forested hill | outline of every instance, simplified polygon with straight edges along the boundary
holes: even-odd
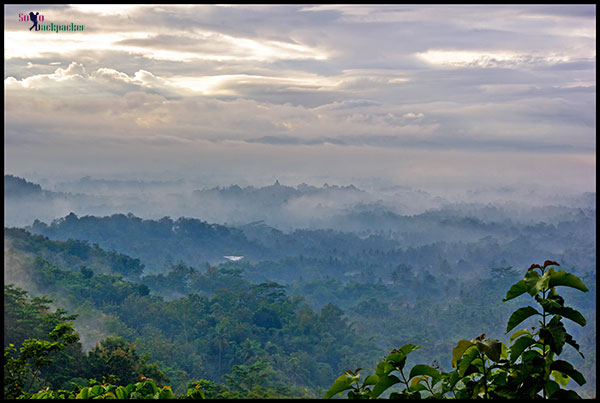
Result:
[[[182,262],[194,265],[225,262],[224,256],[242,256],[247,260],[253,261],[283,258],[289,256],[329,256],[344,255],[354,251],[369,250],[393,250],[398,243],[373,235],[365,240],[354,234],[346,234],[330,230],[297,230],[290,234],[262,225],[250,225],[239,228],[207,223],[198,219],[180,218],[176,220],[166,217],[159,220],[145,220],[131,215],[115,214],[109,217],[77,216],[72,213],[65,217],[54,221],[49,225],[36,220],[28,229],[33,233],[41,234],[57,240],[77,239],[97,243],[105,249],[118,251],[141,259],[150,272],[160,271],[172,263]]]
[[[83,382],[90,378],[117,375],[121,384],[137,382],[141,376],[151,377],[162,384],[169,383],[177,393],[183,393],[188,382],[203,380],[209,397],[320,397],[339,373],[349,367],[355,368],[358,362],[372,360],[372,355],[381,353],[368,337],[355,332],[341,309],[330,304],[315,312],[300,298],[288,296],[283,286],[273,282],[253,283],[242,278],[239,271],[211,267],[195,276],[207,293],[198,289],[173,299],[172,291],[155,282],[152,292],[145,284],[127,281],[121,275],[107,274],[116,269],[107,251],[99,251],[82,258],[78,252],[87,250],[81,245],[74,249],[70,242],[53,242],[21,230],[5,229],[5,285],[5,311],[5,348],[11,342],[18,347],[29,337],[46,338],[52,323],[77,315],[74,324],[82,343],[52,357],[57,361],[41,372],[31,390],[70,388],[70,381]],[[67,262],[83,263],[90,266],[71,267]],[[57,314],[47,315],[51,304]],[[65,266],[57,266],[50,261],[64,262]],[[23,293],[21,288],[29,293],[31,300]],[[44,294],[52,300],[40,298]]]
[[[30,232],[44,235],[51,239],[65,241],[70,238],[95,243],[104,249],[126,254],[139,259],[145,265],[147,273],[162,272],[173,263],[181,262],[195,267],[226,262],[225,256],[243,256],[244,262],[274,261],[292,258],[337,259],[348,263],[341,273],[361,271],[368,266],[379,276],[388,277],[392,267],[401,262],[432,271],[455,271],[464,273],[510,262],[515,266],[525,265],[532,259],[554,258],[585,272],[595,267],[595,211],[575,215],[553,223],[540,222],[534,225],[505,222],[488,222],[445,212],[431,212],[403,218],[404,225],[398,226],[396,232],[372,233],[368,236],[331,230],[312,230],[300,229],[286,233],[259,223],[236,227],[208,223],[199,219],[187,218],[172,219],[167,216],[159,220],[144,219],[131,215],[115,214],[103,217],[89,216],[79,217],[73,213],[47,224],[37,220],[27,228]],[[441,239],[429,233],[438,233],[442,227],[447,235]],[[271,280],[280,281],[284,278],[276,274]]]
[[[44,259],[55,266],[70,268],[77,270],[84,267],[97,273],[120,275],[130,280],[139,281],[145,267],[139,259],[133,258],[123,254],[112,251],[105,251],[96,244],[91,245],[86,241],[70,239],[66,241],[53,241],[44,236],[31,234],[23,229],[15,228],[4,228],[4,244],[5,252],[12,250],[18,250],[32,256],[36,256]],[[11,270],[11,264],[5,264],[5,270]]]
[[[68,387],[70,380],[118,373],[124,383],[134,382],[143,375],[171,385],[180,394],[190,380],[209,379],[204,385],[217,397],[320,397],[341,372],[361,366],[367,374],[384,353],[394,347],[413,342],[425,345],[413,356],[422,363],[438,362],[443,368],[449,369],[450,353],[457,340],[486,332],[502,339],[507,316],[519,305],[520,301],[500,302],[509,287],[524,272],[521,268],[495,267],[480,275],[462,276],[447,266],[431,271],[405,263],[397,264],[383,283],[365,266],[363,275],[357,277],[337,275],[303,280],[299,277],[288,287],[269,281],[248,281],[246,275],[272,275],[282,270],[318,274],[321,268],[348,269],[340,260],[302,258],[253,264],[236,262],[202,268],[179,265],[170,266],[166,274],[142,276],[141,282],[132,282],[112,273],[123,271],[118,262],[140,269],[139,261],[76,241],[51,241],[23,230],[5,228],[5,282],[23,287],[34,296],[49,295],[54,301],[53,306],[67,309],[68,313],[78,315],[75,326],[88,353],[70,350],[42,373],[38,390],[49,386],[53,389]],[[588,327],[572,329],[586,360],[569,350],[565,354],[584,374],[589,383],[578,389],[584,396],[595,393],[595,271],[583,272],[570,266],[568,271],[578,271],[590,290],[589,295],[568,295],[568,300],[589,319]],[[43,334],[34,324],[47,325],[48,321],[29,317],[41,309],[39,298],[31,310],[22,301],[14,304],[6,296],[20,300],[19,291],[9,287],[5,292],[5,322],[16,323],[20,317],[30,318],[17,326],[5,327],[5,340],[22,343],[23,335]],[[119,361],[119,369],[111,365],[114,360]]]
[[[4,191],[7,196],[16,198],[23,197],[33,197],[42,196],[44,192],[39,184],[35,184],[31,182],[29,182],[22,178],[11,175],[4,175]]]

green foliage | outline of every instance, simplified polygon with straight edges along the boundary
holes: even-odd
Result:
[[[154,380],[147,378],[142,378],[141,381],[123,386],[112,384],[106,381],[100,382],[94,379],[90,379],[87,385],[72,384],[72,391],[63,390],[55,391],[47,389],[42,390],[28,397],[32,399],[118,399],[122,400],[127,399],[172,399],[176,398],[172,391],[170,386],[159,387]],[[194,395],[188,391],[193,398],[204,398],[200,395]]]
[[[23,394],[27,395],[28,391],[31,389],[40,373],[41,368],[52,363],[54,357],[57,352],[65,349],[65,347],[78,341],[79,337],[74,331],[71,323],[57,325],[48,335],[51,341],[35,339],[25,339],[18,353],[15,357],[16,349],[12,343],[4,349],[4,398],[16,398]]]
[[[155,365],[147,364],[145,359],[137,354],[135,345],[127,342],[122,337],[108,337],[92,350],[88,354],[88,377],[104,377],[113,376],[117,378],[119,385],[124,385],[132,383],[141,377],[151,377],[159,382],[165,382],[169,380],[164,373]]]
[[[79,268],[88,278],[97,273],[121,275],[131,280],[138,280],[144,270],[144,266],[140,260],[114,251],[105,251],[96,244],[90,246],[87,241],[82,241],[69,238],[64,241],[50,240],[42,235],[33,235],[21,228],[4,228],[4,236],[11,244],[13,249],[18,249],[47,260],[52,264],[62,267]],[[35,227],[41,228],[45,225],[36,220]]]
[[[588,347],[595,344],[595,333],[571,331],[587,321],[577,309],[582,308],[586,318],[595,306],[589,299],[579,297],[581,285],[565,274],[543,279],[565,293],[533,296],[531,307],[517,313],[518,302],[531,296],[528,286],[536,287],[543,274],[529,274],[522,292],[505,303],[499,302],[515,279],[515,272],[503,262],[486,274],[491,277],[457,276],[455,267],[441,273],[435,267],[448,267],[438,253],[449,245],[440,244],[435,247],[414,248],[382,254],[378,251],[357,251],[356,255],[340,257],[298,257],[267,263],[232,262],[200,270],[182,263],[172,266],[170,272],[142,277],[143,283],[133,283],[119,276],[107,274],[86,263],[63,270],[50,255],[33,261],[24,271],[36,292],[48,293],[59,304],[80,315],[74,325],[81,330],[87,350],[111,333],[123,338],[114,361],[124,360],[122,379],[109,382],[121,387],[138,382],[135,368],[158,385],[165,384],[158,372],[168,377],[174,394],[187,394],[190,378],[207,377],[190,395],[220,398],[322,396],[338,374],[348,367],[354,368],[389,348],[416,340],[425,346],[409,353],[411,362],[455,361],[451,377],[434,364],[402,368],[412,397],[478,393],[482,396],[505,393],[498,385],[509,382],[500,364],[521,365],[523,373],[540,362],[530,350],[536,350],[540,337],[561,354],[560,358],[586,377],[586,389],[576,388],[579,393],[595,390],[595,351]],[[31,390],[65,391],[71,381],[81,384],[77,377],[92,378],[111,373],[108,353],[95,363],[109,370],[93,371],[90,357],[71,345],[55,354],[52,364],[43,366]],[[16,346],[27,338],[44,338],[68,311],[50,313],[48,298],[40,297],[38,307],[21,308],[19,293],[9,292],[5,299],[5,340],[17,340]],[[574,386],[580,378],[564,364],[549,369],[548,393],[557,398],[567,386]],[[464,334],[501,334],[506,328],[506,319],[513,316],[509,348],[491,339],[464,340],[465,349],[452,358],[452,348]],[[407,387],[397,370],[382,378],[376,391],[380,397],[403,392]],[[360,383],[371,391],[379,381],[374,364],[361,371],[370,375]],[[530,328],[518,329],[546,313],[549,333]],[[291,276],[308,278],[286,286],[266,280],[271,275]],[[53,245],[66,254],[86,255],[82,251],[68,244]],[[595,277],[590,271],[583,278],[595,295]],[[378,281],[378,275],[387,280],[394,269],[398,269],[392,281]],[[413,255],[433,265],[414,264]],[[19,257],[20,249],[9,250],[12,257]],[[463,383],[458,373],[474,378]],[[397,265],[397,256],[401,256],[408,263]],[[586,352],[585,367],[581,363],[581,352]],[[489,387],[483,389],[484,370]],[[22,238],[23,248],[33,237]],[[482,246],[478,253],[490,252]],[[551,321],[553,314],[563,319]],[[134,361],[131,349],[139,355]],[[565,307],[564,298],[572,303]]]
[[[568,344],[581,354],[579,346],[565,328],[563,317],[581,326],[586,326],[586,319],[577,311],[564,305],[564,299],[557,293],[556,286],[568,287],[585,292],[589,290],[576,275],[553,269],[558,263],[548,260],[543,265],[533,264],[522,279],[510,287],[503,301],[507,301],[525,294],[530,295],[539,304],[540,310],[529,306],[517,309],[510,315],[506,332],[509,332],[532,316],[539,316],[538,327],[517,330],[510,338],[512,344],[508,347],[497,339],[488,338],[483,334],[470,340],[460,340],[452,351],[452,372],[439,372],[437,368],[425,365],[415,365],[406,377],[404,369],[407,354],[421,347],[408,344],[388,355],[385,360],[378,363],[376,373],[366,377],[361,386],[359,369],[353,371],[349,370],[336,379],[323,397],[327,399],[348,390],[347,398],[377,398],[387,391],[390,398],[458,398],[462,399],[489,398],[515,398],[522,399],[545,398],[580,398],[576,391],[564,389],[572,378],[579,386],[586,383],[585,377],[567,361],[554,358],[563,352],[563,347]],[[402,385],[400,390],[388,390],[396,384]]]
[[[85,318],[81,323],[94,329],[111,326],[120,337],[119,343],[114,337],[105,338],[85,356],[80,351],[71,355],[74,359],[61,361],[63,368],[55,368],[57,374],[65,372],[57,382],[50,373],[39,384],[39,389],[65,390],[74,377],[90,378],[113,375],[120,379],[114,383],[120,386],[131,383],[142,375],[150,377],[158,383],[173,379],[173,392],[182,393],[192,374],[204,374],[215,382],[239,378],[246,367],[253,368],[256,362],[263,362],[267,366],[257,373],[269,373],[267,378],[247,378],[257,383],[251,385],[244,380],[242,390],[233,383],[224,386],[228,395],[242,397],[248,395],[260,397],[286,396],[316,396],[338,370],[343,360],[360,359],[360,355],[353,359],[351,352],[361,346],[373,348],[373,344],[353,331],[342,310],[332,305],[324,307],[318,314],[299,299],[288,297],[284,286],[271,282],[253,284],[241,277],[238,270],[209,268],[204,272],[182,267],[176,270],[176,277],[183,274],[191,280],[184,290],[187,296],[167,300],[154,294],[142,292],[142,286],[111,275],[59,269],[40,258],[27,268],[36,287],[50,292],[53,297],[72,303]],[[5,320],[7,339],[16,339],[13,330],[30,336],[37,325],[47,322],[46,314],[28,317],[19,308],[19,294],[15,291],[6,293],[5,314],[11,320]],[[189,293],[194,285],[204,284],[208,283],[212,296]],[[39,311],[46,311],[50,301],[47,297],[44,307]],[[35,312],[31,307],[24,310]]]

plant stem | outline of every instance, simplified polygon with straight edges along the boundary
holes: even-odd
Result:
[[[541,308],[543,309],[542,316],[542,325],[545,330],[546,327],[546,311],[544,307]],[[544,364],[545,364],[546,356],[546,347],[545,338],[542,344],[543,347],[542,356],[544,360]],[[545,384],[542,388],[542,390],[543,398],[546,399],[546,395]],[[546,297],[546,290],[542,290],[542,298],[545,299]]]
[[[434,384],[430,385],[429,380],[427,377],[426,381],[426,385],[429,391],[433,396],[434,394],[433,390],[432,387],[433,389],[433,385]]]
[[[406,389],[408,393],[409,391],[409,387],[410,387],[402,370],[400,370],[400,373],[403,379],[406,386]]]
[[[40,371],[38,368],[33,375],[31,380],[28,386],[25,390],[25,391],[29,391],[29,390],[33,384],[38,375]]]
[[[481,353],[479,353],[482,360],[483,373],[484,389],[484,397],[485,399],[489,399],[487,388],[487,376],[485,364],[485,356]]]

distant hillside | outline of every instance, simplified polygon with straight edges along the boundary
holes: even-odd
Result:
[[[13,198],[32,197],[38,197],[44,195],[44,191],[39,184],[35,184],[31,182],[29,182],[23,178],[18,177],[8,174],[10,175],[4,175],[4,193],[5,197]]]
[[[130,280],[139,280],[144,268],[140,260],[112,251],[103,250],[97,244],[89,245],[87,241],[69,239],[65,241],[53,241],[44,236],[34,234],[22,229],[4,227],[4,256],[10,256],[16,253],[22,256],[26,255],[32,258],[38,256],[46,260],[51,264],[75,271],[80,271],[82,267],[89,269],[96,273],[121,275]],[[5,264],[5,278],[6,270],[12,267]]]
[[[342,256],[353,255],[363,250],[394,250],[398,243],[375,235],[364,239],[354,234],[342,233],[330,230],[297,230],[288,234],[262,224],[249,225],[239,228],[207,223],[201,220],[183,217],[176,220],[166,217],[159,220],[145,220],[133,215],[115,214],[103,217],[87,216],[79,217],[73,213],[67,216],[53,221],[49,225],[36,220],[34,224],[25,228],[33,233],[41,234],[57,240],[77,239],[97,243],[104,249],[117,251],[141,259],[150,271],[162,271],[172,263],[184,262],[197,267],[207,262],[212,264],[226,262],[225,256],[244,256],[245,260],[253,261],[283,258],[289,256],[320,256],[325,255]]]
[[[80,217],[72,213],[67,216],[53,221],[49,226],[37,220],[33,225],[25,228],[32,232],[44,235],[57,240],[77,239],[97,243],[104,249],[118,251],[142,259],[151,271],[159,271],[173,263],[181,261],[201,267],[206,262],[225,261],[224,256],[238,256],[255,257],[266,253],[265,249],[260,245],[250,241],[240,230],[215,224],[209,224],[200,220],[181,218],[175,221],[167,217],[157,220],[144,220],[131,214],[115,214],[103,217],[89,216]]]
[[[110,205],[111,199],[107,197],[92,196],[79,193],[68,193],[51,191],[43,188],[38,184],[27,181],[26,179],[7,174],[4,178],[4,227],[22,227],[33,224],[34,220],[50,221],[56,218],[65,216],[72,211],[93,211],[97,214],[105,214],[109,212],[114,212],[114,206]]]

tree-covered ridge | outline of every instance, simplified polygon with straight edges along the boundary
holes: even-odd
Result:
[[[527,271],[524,278],[510,287],[503,301],[509,301],[528,294],[538,305],[537,309],[530,306],[518,308],[509,317],[506,332],[514,331],[516,327],[525,325],[531,317],[540,317],[539,326],[515,331],[510,337],[511,345],[507,347],[503,342],[483,334],[469,340],[461,339],[452,350],[452,371],[446,372],[438,365],[415,365],[408,371],[407,356],[423,346],[408,343],[393,351],[376,366],[375,373],[361,380],[360,368],[345,371],[331,386],[324,396],[328,398],[346,391],[349,398],[376,398],[382,396],[393,398],[548,398],[568,399],[581,397],[575,390],[565,388],[569,383],[586,384],[585,376],[561,355],[567,344],[583,358],[579,344],[565,326],[563,318],[580,326],[587,326],[587,320],[576,310],[565,304],[565,300],[557,291],[557,287],[589,292],[588,288],[576,275],[557,269],[558,263],[547,260],[543,265],[533,264]],[[5,285],[5,317],[12,325],[4,330],[18,343],[24,337],[12,333],[12,328],[43,335],[50,328],[47,337],[23,339],[18,353],[13,343],[5,344],[4,396],[27,398],[220,398],[276,398],[298,396],[299,389],[291,390],[288,383],[277,383],[276,373],[267,360],[261,358],[248,365],[235,365],[231,374],[224,375],[225,382],[221,384],[201,379],[187,383],[187,391],[175,395],[170,386],[161,386],[162,381],[170,382],[158,365],[146,363],[148,355],[136,356],[136,346],[118,338],[107,338],[86,355],[82,354],[77,335],[64,311],[48,312],[48,298],[29,300],[25,291]],[[69,388],[43,387],[55,380],[49,368],[61,361],[60,369],[67,379],[75,373],[93,376],[89,380],[72,378]],[[285,297],[277,284],[261,284],[250,288],[267,295],[271,302]],[[263,325],[280,329],[280,324],[272,322],[272,314],[261,318]],[[330,327],[340,327],[335,314],[326,321]],[[497,274],[507,274],[511,270],[499,270]],[[97,380],[102,375],[102,383]]]
[[[234,375],[263,379],[259,385],[265,388],[278,386],[279,395],[294,396],[306,395],[316,396],[344,365],[355,362],[359,357],[351,353],[361,345],[376,349],[371,342],[355,333],[339,308],[329,304],[316,312],[305,304],[301,298],[287,296],[283,286],[269,282],[254,284],[242,278],[239,272],[211,267],[202,274],[207,292],[201,290],[174,298],[173,291],[166,284],[158,288],[170,299],[152,292],[144,283],[132,283],[119,276],[97,273],[90,269],[68,270],[57,267],[38,257],[22,267],[29,280],[28,287],[67,305],[70,311],[78,315],[74,322],[75,327],[104,338],[110,335],[123,338],[123,342],[134,344],[141,357],[146,357],[159,366],[170,380],[174,391],[184,391],[188,380],[199,379],[223,383],[242,390],[255,387],[247,380],[242,382]],[[106,374],[99,370],[94,376],[99,379]],[[123,346],[120,350],[127,354]]]
[[[452,366],[456,370],[448,372],[441,371],[438,365],[431,366],[420,364],[413,366],[409,373],[406,367],[407,355],[423,346],[407,344],[398,349],[394,349],[384,360],[378,363],[375,374],[369,375],[360,383],[360,369],[345,371],[333,384],[323,397],[327,398],[348,391],[347,397],[353,399],[378,398],[385,392],[392,398],[414,398],[503,399],[531,399],[540,398],[563,399],[582,398],[576,391],[565,388],[571,380],[581,386],[587,383],[584,375],[569,362],[559,358],[567,344],[583,357],[580,346],[565,327],[564,318],[582,327],[588,323],[581,313],[565,304],[565,299],[557,292],[557,287],[566,287],[585,292],[589,291],[587,287],[577,276],[554,267],[560,266],[557,262],[546,260],[542,265],[533,263],[527,271],[524,278],[511,286],[503,301],[509,301],[527,293],[534,299],[539,308],[528,306],[519,308],[510,315],[506,329],[507,334],[532,316],[538,318],[537,325],[515,331],[510,338],[511,344],[508,348],[504,343],[483,333],[469,340],[460,340],[452,352]]]
[[[171,265],[164,273],[143,275],[140,282],[130,283],[117,276],[103,276],[112,271],[107,267],[93,274],[87,267],[70,267],[76,274],[89,277],[88,283],[52,295],[58,304],[80,315],[77,320],[85,349],[90,349],[100,340],[110,335],[120,335],[130,340],[149,338],[147,351],[153,351],[153,358],[164,357],[175,339],[181,337],[182,327],[172,326],[145,334],[143,329],[133,332],[120,316],[126,313],[115,304],[127,303],[128,323],[136,323],[136,301],[139,296],[142,304],[155,297],[162,297],[164,302],[171,302],[195,294],[209,298],[224,294],[222,289],[233,290],[234,294],[248,289],[249,284],[273,284],[268,278],[285,279],[287,297],[293,300],[300,297],[312,313],[319,312],[330,303],[340,307],[355,333],[370,339],[374,348],[362,352],[370,357],[361,362],[375,362],[382,352],[418,339],[423,347],[410,356],[422,362],[450,362],[451,350],[456,340],[480,332],[482,327],[490,334],[501,334],[503,323],[519,301],[500,302],[504,292],[522,272],[509,266],[498,266],[485,270],[485,266],[469,275],[464,275],[438,256],[435,247],[419,249],[409,249],[398,256],[366,251],[361,259],[353,262],[351,258],[297,256],[276,261],[251,263],[243,260],[214,266],[204,265],[194,267],[183,264]],[[562,265],[570,271],[577,272],[591,289],[586,295],[568,295],[574,306],[594,322],[583,330],[569,329],[580,342],[583,351],[589,352],[584,360],[577,356],[568,358],[581,368],[588,381],[584,389],[595,390],[595,275],[593,271],[582,271],[571,266]],[[61,280],[62,270],[54,266],[49,252],[47,263],[30,253],[14,249],[5,254],[11,258],[4,270],[25,267],[18,274],[40,279],[39,272],[55,272],[39,281],[29,281],[28,285],[39,295],[47,293],[60,284],[70,284]],[[494,243],[483,249],[480,242],[473,250],[480,254],[494,254]],[[56,244],[57,255],[69,253],[62,242],[45,240]],[[185,362],[195,356],[183,355],[164,359]],[[415,257],[429,264],[425,267],[406,263]],[[375,266],[370,260],[389,259],[390,264]],[[26,242],[44,239],[24,233]],[[207,356],[218,357],[218,347],[210,350]],[[322,376],[336,376],[328,372],[317,372]],[[174,383],[180,391],[185,382]],[[234,345],[246,340],[229,340]],[[163,347],[152,350],[151,343]],[[177,316],[177,310],[171,309],[171,316]],[[299,361],[311,368],[310,361]],[[227,305],[237,310],[239,305]],[[354,345],[363,345],[357,339]],[[260,312],[253,319],[261,318]]]
[[[58,266],[77,270],[83,266],[98,273],[114,274],[121,275],[133,280],[139,279],[144,270],[144,266],[139,259],[132,258],[128,256],[114,251],[108,252],[101,248],[96,243],[90,246],[88,242],[84,240],[67,239],[66,241],[51,241],[46,236],[32,234],[20,228],[4,228],[4,234],[5,254],[10,247],[32,255],[41,257]]]
[[[540,222],[526,225],[510,222],[485,222],[473,218],[456,216],[441,211],[425,213],[414,217],[404,217],[394,232],[377,232],[363,235],[322,229],[316,230],[299,229],[286,233],[259,223],[235,227],[208,223],[199,219],[187,218],[172,219],[166,216],[159,220],[142,219],[133,215],[115,214],[103,217],[70,215],[54,221],[48,225],[39,221],[26,228],[33,233],[41,234],[55,240],[76,239],[96,243],[105,250],[112,250],[140,259],[149,273],[163,272],[174,263],[181,262],[190,266],[198,266],[207,262],[215,264],[225,261],[224,256],[244,256],[244,261],[256,262],[303,258],[322,259],[335,259],[342,262],[339,273],[334,267],[324,268],[328,273],[338,275],[356,270],[351,266],[371,266],[375,277],[386,278],[392,266],[403,263],[433,271],[442,265],[463,273],[481,269],[481,266],[503,265],[510,260],[512,266],[525,266],[531,258],[553,258],[584,272],[595,268],[595,212],[582,213],[555,223]],[[273,270],[269,280],[288,283],[288,278],[304,273],[298,270],[281,271]],[[439,238],[440,233],[452,234]]]
[[[238,254],[252,256],[265,252],[263,247],[248,240],[241,230],[215,224],[210,224],[200,220],[182,218],[175,220],[165,217],[159,220],[146,220],[130,215],[116,214],[104,217],[87,216],[79,217],[72,213],[67,216],[53,221],[49,226],[36,220],[29,230],[33,233],[39,233],[52,239],[65,240],[69,238],[98,243],[103,249],[116,251],[140,258],[154,272],[161,271],[173,260],[191,262],[204,262],[223,259],[223,255]]]
[[[13,175],[4,175],[4,191],[6,196],[11,197],[17,198],[28,197],[36,197],[44,195],[44,191],[39,184],[29,182],[23,178],[17,177]]]

